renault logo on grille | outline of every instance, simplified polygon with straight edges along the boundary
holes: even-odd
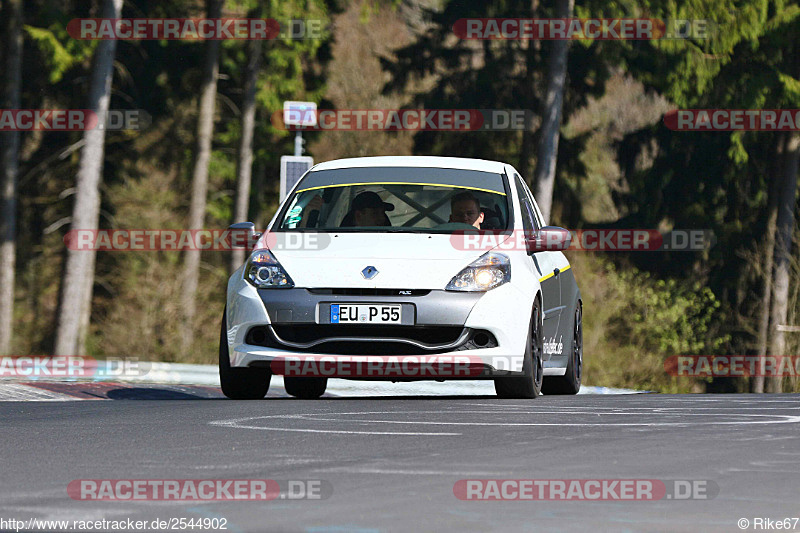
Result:
[[[363,277],[368,280],[373,278],[379,273],[377,269],[373,266],[368,266],[361,271],[362,277]]]

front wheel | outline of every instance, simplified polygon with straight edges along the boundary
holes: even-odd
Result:
[[[544,380],[543,385],[542,392],[547,395],[572,395],[577,394],[581,387],[582,375],[582,359],[583,355],[582,332],[582,310],[581,303],[578,302],[575,313],[573,332],[572,352],[564,376],[549,376]]]
[[[224,395],[229,398],[246,400],[257,399],[263,399],[266,395],[269,388],[271,377],[270,369],[260,368],[235,368],[230,366],[229,351],[226,332],[226,309],[222,316],[219,351],[219,371],[221,388]]]
[[[494,380],[496,392],[499,398],[531,399],[535,398],[540,394],[543,380],[543,342],[541,308],[540,300],[537,298],[534,303],[523,362],[523,377],[499,378]]]

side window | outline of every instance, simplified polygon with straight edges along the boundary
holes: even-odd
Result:
[[[542,216],[537,204],[536,204],[532,194],[528,188],[529,198],[532,212],[532,216],[534,220],[536,227],[540,229],[545,226]]]
[[[517,190],[524,229],[527,233],[539,228],[539,226],[526,186],[519,175],[515,174],[515,182]]]

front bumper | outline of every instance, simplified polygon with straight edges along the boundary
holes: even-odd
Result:
[[[337,358],[367,362],[385,360],[388,355],[408,357],[411,362],[415,356],[456,356],[469,359],[471,365],[482,365],[485,370],[478,375],[473,370],[463,379],[488,379],[499,375],[520,375],[533,297],[510,283],[485,293],[453,292],[441,290],[396,292],[386,289],[362,290],[301,288],[257,290],[235,273],[231,278],[228,289],[227,334],[231,367],[268,366],[278,361],[305,358]],[[362,325],[330,325],[330,307],[332,303],[402,304],[404,324],[392,326]],[[446,379],[459,379],[458,375]]]

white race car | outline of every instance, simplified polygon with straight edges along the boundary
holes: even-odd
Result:
[[[499,162],[463,158],[407,156],[344,159],[317,164],[304,175],[286,197],[264,235],[256,234],[252,223],[235,224],[232,229],[248,232],[257,242],[246,263],[230,277],[221,328],[219,363],[222,392],[231,399],[257,399],[266,396],[272,374],[283,374],[286,392],[299,398],[316,398],[325,393],[328,377],[401,381],[421,379],[492,379],[501,398],[534,398],[540,394],[576,394],[580,388],[582,367],[582,301],[570,264],[561,251],[569,246],[569,231],[546,225],[527,185],[512,166]]]

